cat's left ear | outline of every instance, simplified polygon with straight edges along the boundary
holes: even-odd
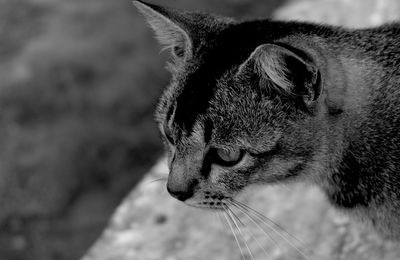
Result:
[[[154,31],[158,40],[163,47],[163,49],[170,49],[172,54],[175,58],[182,59],[187,58],[192,55],[192,40],[190,36],[190,20],[184,13],[174,9],[155,5],[142,2],[142,1],[135,0],[133,3],[144,16],[151,27]]]
[[[245,72],[249,73],[249,69],[258,74],[260,81],[261,87],[268,88],[268,92],[274,91],[294,97],[301,97],[306,105],[308,105],[317,100],[321,93],[322,89],[319,70],[315,62],[303,52],[288,47],[275,44],[265,44],[256,48],[249,58],[239,69],[238,74]]]

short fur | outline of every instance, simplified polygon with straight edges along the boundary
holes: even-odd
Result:
[[[374,28],[354,30],[310,23],[261,20],[239,22],[211,15],[194,12],[185,12],[135,1],[136,5],[147,18],[160,39],[174,50],[183,49],[172,66],[173,78],[160,100],[156,115],[170,155],[170,173],[167,187],[171,194],[193,206],[210,207],[209,197],[230,198],[252,183],[270,183],[300,180],[314,183],[324,190],[332,204],[372,224],[381,234],[396,239],[400,237],[400,24],[396,23]],[[212,149],[239,150],[244,151],[243,158],[234,166],[224,166],[216,162]]]

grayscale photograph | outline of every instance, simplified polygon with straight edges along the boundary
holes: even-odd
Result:
[[[0,0],[0,260],[400,260],[400,0],[93,0]]]

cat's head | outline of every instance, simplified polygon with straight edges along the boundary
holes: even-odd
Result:
[[[173,9],[138,2],[134,2],[147,19],[160,42],[165,48],[171,50],[173,61],[167,66],[172,74],[171,82],[162,95],[155,115],[168,151],[170,172],[167,187],[172,195],[192,206],[218,208],[221,199],[233,197],[245,187],[254,183],[271,183],[294,178],[303,174],[314,157],[318,144],[316,117],[319,106],[322,86],[318,67],[313,59],[313,55],[282,42],[277,41],[289,35],[278,27],[268,33],[266,22],[259,21],[239,23],[233,20],[196,12],[184,12]]]

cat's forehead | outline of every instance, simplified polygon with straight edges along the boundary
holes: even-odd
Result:
[[[242,51],[242,56],[238,53],[239,51],[228,44],[225,44],[222,42],[209,46],[204,46],[194,58],[186,64],[185,69],[179,72],[179,75],[172,84],[173,85],[170,89],[173,93],[167,97],[173,97],[173,102],[176,107],[174,122],[182,129],[189,132],[192,131],[198,117],[205,114],[218,91],[218,89],[224,87],[224,85],[219,84],[220,80],[225,77],[234,68],[239,67],[241,63],[245,61],[246,57],[250,54],[250,49],[246,52]]]
[[[246,85],[242,85],[237,82],[234,75],[234,69],[225,72],[223,76],[214,81],[210,87],[210,96],[206,97],[200,94],[192,96],[191,99],[185,99],[183,104],[188,105],[184,110],[181,103],[176,102],[168,108],[168,113],[174,115],[169,117],[173,122],[172,124],[175,130],[179,130],[179,137],[186,136],[191,138],[195,135],[199,139],[211,139],[211,131],[213,134],[213,139],[217,139],[222,143],[241,137],[248,135],[252,135],[253,131],[257,131],[266,126],[273,127],[276,122],[279,115],[276,111],[281,111],[284,109],[273,100],[264,99],[261,95],[257,95],[257,91]],[[179,109],[180,107],[183,118],[181,125],[179,125]],[[192,127],[185,125],[192,122]],[[267,128],[262,132],[269,132]],[[195,101],[204,103],[197,103]],[[190,107],[196,105],[197,107]],[[203,108],[203,110],[198,109]]]
[[[167,95],[164,96],[166,107],[162,110],[168,110],[168,106],[173,106],[175,111],[173,119],[174,125],[186,134],[192,133],[195,125],[199,118],[210,112],[210,105],[222,108],[221,112],[227,112],[223,108],[228,104],[227,99],[232,97],[230,88],[234,86],[233,81],[234,73],[248,58],[261,41],[252,31],[256,26],[244,23],[245,24],[233,25],[215,33],[206,35],[197,48],[195,48],[193,56],[178,73],[171,85],[167,90]],[[235,99],[230,101],[230,105],[236,105],[245,102],[255,102],[253,97],[241,97],[242,101],[238,101],[238,95]],[[248,88],[243,88],[245,94],[251,94]]]

